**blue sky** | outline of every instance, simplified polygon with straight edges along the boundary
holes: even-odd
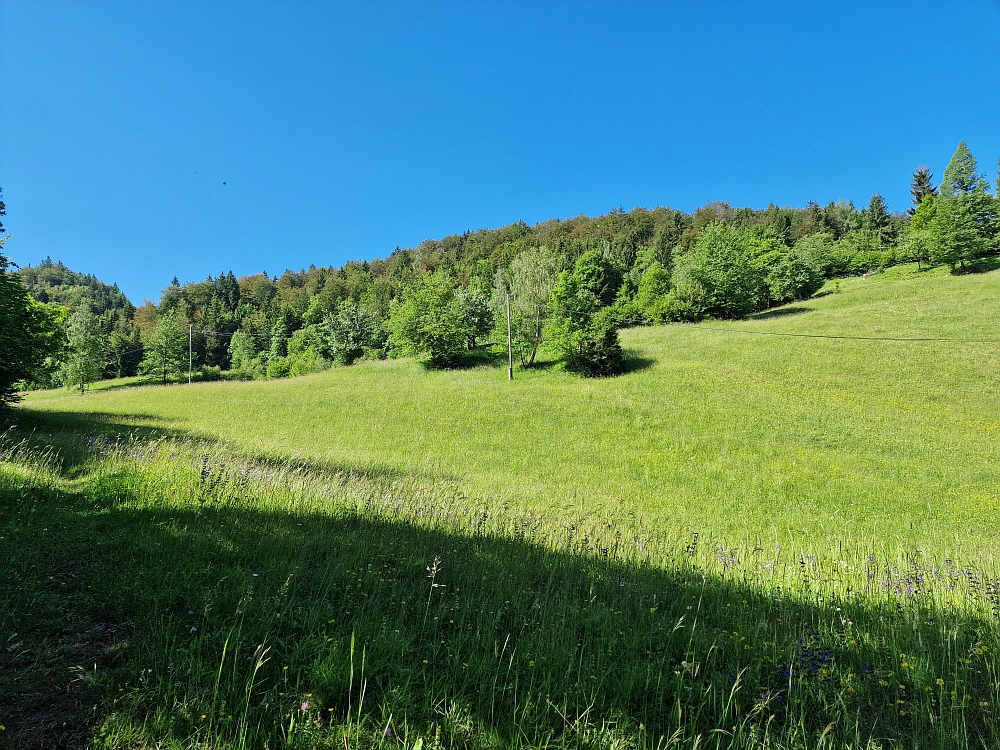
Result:
[[[846,199],[862,204],[881,191],[894,211],[909,206],[909,173],[923,162],[939,177],[958,141],[964,138],[992,179],[1000,149],[1000,4],[986,0],[958,2],[612,3],[55,2],[2,0],[0,9],[0,181],[7,204],[8,253],[19,264],[35,263],[48,256],[121,287],[135,303],[156,298],[174,275],[187,282],[231,269],[239,275],[386,256],[395,248],[469,229],[656,204],[691,210],[715,198],[754,207]]]

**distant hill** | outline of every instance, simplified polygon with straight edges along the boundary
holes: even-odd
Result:
[[[109,285],[90,275],[80,274],[69,269],[62,263],[47,258],[37,266],[27,266],[18,270],[18,274],[32,296],[40,302],[55,302],[74,309],[85,303],[89,304],[92,312],[98,314],[114,310],[122,310],[129,319],[134,311],[134,306],[115,284]]]

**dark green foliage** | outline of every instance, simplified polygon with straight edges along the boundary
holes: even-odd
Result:
[[[939,192],[932,182],[933,176],[928,166],[921,165],[913,172],[910,190],[914,207],[908,209],[907,213],[912,216],[925,197],[930,196],[936,196]]]
[[[552,291],[552,318],[545,332],[551,347],[561,355],[567,370],[592,377],[608,376],[620,373],[623,367],[623,355],[618,338],[618,322],[611,317],[606,309],[602,310],[602,295],[609,287],[609,280],[604,272],[608,268],[596,253],[587,253],[578,260],[572,272],[562,271]]]
[[[977,159],[970,151],[964,141],[961,141],[946,168],[940,189],[941,196],[947,198],[985,191],[987,185],[985,180],[979,172]]]
[[[67,326],[67,336],[68,342],[65,361],[60,373],[63,384],[68,388],[79,387],[82,393],[86,384],[99,379],[104,369],[106,352],[106,342],[101,330],[100,320],[85,307],[79,307],[69,318]]]
[[[73,310],[85,305],[94,315],[115,310],[124,310],[129,318],[134,308],[125,295],[114,285],[105,284],[93,276],[73,272],[60,262],[54,263],[51,258],[47,258],[37,266],[25,266],[16,272],[33,298],[44,303],[57,303]]]
[[[892,244],[895,238],[894,227],[885,202],[881,194],[876,193],[871,197],[868,207],[862,212],[861,221],[862,228],[877,237],[879,242],[884,245]]]
[[[188,332],[176,310],[170,310],[162,315],[154,331],[144,339],[144,349],[145,355],[140,366],[140,373],[161,376],[164,385],[170,375],[179,375],[188,368]]]
[[[946,169],[939,196],[926,195],[912,217],[908,243],[917,259],[950,266],[954,269],[963,266],[996,249],[998,233],[1000,229],[1000,205],[998,197],[987,193],[987,181],[979,174],[977,160],[962,141]]]
[[[468,287],[457,291],[457,298],[461,307],[465,326],[467,333],[467,347],[471,350],[476,348],[478,340],[487,335],[494,329],[494,316],[485,290],[481,284],[472,284]]]
[[[139,329],[128,320],[121,324],[113,326],[108,336],[104,353],[107,363],[103,372],[103,377],[117,378],[137,375],[139,366],[143,358],[142,343]]]
[[[719,318],[738,318],[760,309],[767,299],[767,289],[763,271],[757,263],[758,248],[754,238],[748,230],[717,222],[705,228],[693,248],[676,262],[674,276],[676,280],[704,290],[703,313]]]
[[[647,320],[656,321],[657,317],[654,312],[663,299],[670,293],[671,281],[671,273],[661,265],[659,261],[654,261],[643,273],[639,281],[635,301],[638,310]]]
[[[378,326],[375,314],[364,304],[360,305],[350,300],[343,300],[335,313],[327,315],[318,329],[319,344],[318,349],[319,353],[331,360],[346,365],[351,365],[364,354],[366,349],[375,345],[378,332]]]
[[[235,370],[242,370],[247,368],[255,359],[259,353],[256,344],[254,337],[245,331],[240,330],[232,335],[229,346],[229,356],[232,368]]]
[[[231,368],[246,377],[282,376],[387,353],[422,353],[431,367],[452,367],[460,361],[462,351],[479,347],[488,336],[497,344],[507,338],[505,294],[511,293],[511,338],[523,366],[531,366],[548,330],[563,337],[553,347],[564,352],[580,351],[585,339],[594,351],[614,351],[612,333],[597,335],[595,326],[551,324],[551,292],[559,269],[572,268],[574,288],[563,295],[613,326],[740,317],[768,306],[811,296],[829,276],[867,273],[913,259],[961,266],[998,249],[1000,230],[996,197],[989,194],[974,158],[962,142],[945,174],[940,206],[910,213],[891,214],[881,194],[875,194],[862,212],[850,202],[809,203],[802,210],[770,204],[763,211],[715,200],[689,214],[669,208],[617,208],[602,216],[550,220],[532,226],[522,221],[495,229],[468,231],[392,252],[385,260],[352,261],[339,268],[311,267],[273,277],[264,272],[236,278],[231,271],[184,285],[175,277],[157,305],[134,310],[117,290],[48,262],[22,273],[41,299],[61,299],[76,307],[83,299],[100,316],[109,354],[105,377],[135,373],[139,332],[151,333],[159,315],[174,310],[182,326],[193,326],[193,366]],[[937,197],[929,168],[916,169],[910,189],[916,203]],[[293,353],[287,342],[301,331],[309,342]],[[494,279],[492,300],[482,282]]]
[[[56,355],[63,348],[65,337],[58,312],[32,299],[17,275],[9,272],[10,262],[2,252],[4,238],[0,238],[0,407],[7,406],[20,400],[18,384],[23,381],[31,381],[44,364],[47,357]]]
[[[615,302],[622,280],[620,267],[613,263],[608,254],[595,250],[587,252],[577,260],[574,268],[573,275],[579,284],[581,289],[592,295],[600,306],[609,306]]]
[[[769,295],[772,301],[781,304],[795,300],[801,300],[813,295],[822,285],[824,281],[823,267],[816,257],[810,254],[801,242],[785,253],[767,270],[766,279]]]

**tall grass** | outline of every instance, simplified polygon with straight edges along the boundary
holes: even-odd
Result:
[[[973,748],[994,746],[1000,741],[994,652],[999,648],[997,571],[976,569],[974,560],[942,559],[913,552],[887,556],[877,538],[832,537],[821,545],[763,545],[752,539],[651,529],[629,512],[599,518],[488,503],[466,495],[457,484],[381,471],[333,471],[304,461],[255,458],[210,442],[81,434],[62,452],[35,453],[48,437],[8,435],[0,479],[4,500],[4,566],[19,586],[3,589],[3,629],[21,642],[6,655],[22,676],[0,682],[5,690],[34,681],[35,701],[7,692],[0,721],[19,747],[41,747],[38,707],[57,702],[68,725],[96,727],[96,746],[184,748],[445,747]],[[81,644],[75,653],[52,645],[68,638]]]

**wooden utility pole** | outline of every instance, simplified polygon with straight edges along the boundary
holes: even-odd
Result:
[[[506,296],[507,330],[508,328],[508,353],[509,357],[508,380],[513,381],[513,368],[512,345],[511,320],[509,292]]]
[[[190,385],[192,381],[193,359],[193,349],[192,345],[193,341],[193,325],[189,325],[189,376],[188,381]]]

